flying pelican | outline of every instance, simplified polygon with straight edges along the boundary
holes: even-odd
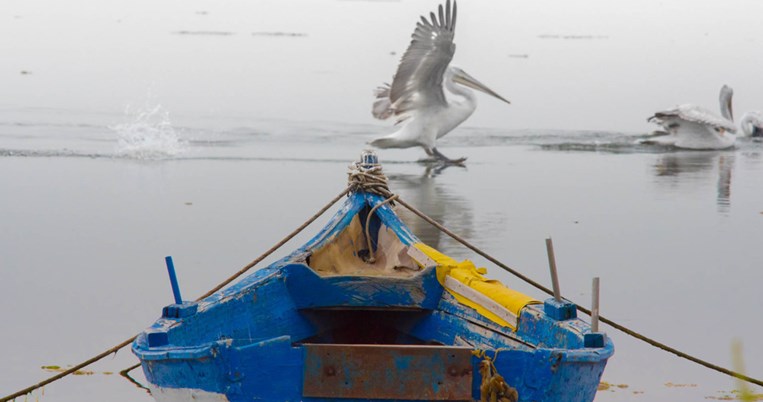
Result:
[[[694,149],[722,149],[734,146],[737,128],[733,122],[733,113],[732,104],[733,90],[725,84],[721,89],[719,97],[721,117],[703,108],[690,104],[683,104],[670,109],[655,113],[648,121],[662,126],[668,134],[647,139],[644,143],[656,143],[666,145],[673,145],[679,148]]]
[[[743,117],[740,122],[741,128],[743,132],[746,136],[753,137],[763,137],[763,115],[759,112],[747,112]]]
[[[476,110],[476,98],[472,88],[493,96],[505,102],[509,102],[458,67],[449,66],[455,51],[453,40],[456,21],[456,3],[447,0],[445,7],[439,6],[437,15],[430,13],[430,21],[423,16],[413,32],[411,43],[401,59],[391,85],[385,84],[375,90],[376,99],[372,109],[373,116],[383,120],[394,116],[397,124],[402,124],[399,130],[389,135],[373,140],[370,145],[380,148],[405,148],[421,146],[429,156],[448,164],[461,164],[466,158],[451,160],[437,150],[435,141],[451,131],[468,118]]]

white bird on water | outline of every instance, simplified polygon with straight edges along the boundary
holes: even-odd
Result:
[[[740,122],[741,129],[745,135],[751,137],[755,138],[759,138],[763,137],[763,114],[759,112],[747,112],[742,118]]]
[[[724,149],[734,146],[737,128],[733,121],[733,111],[732,104],[733,90],[725,84],[720,91],[719,99],[721,116],[700,107],[690,104],[683,104],[670,109],[655,113],[648,121],[660,125],[668,134],[645,139],[642,143],[653,143],[665,145],[673,145],[679,148],[692,149]]]
[[[423,15],[412,36],[412,40],[401,60],[391,85],[385,84],[375,91],[376,98],[372,110],[373,116],[382,120],[395,116],[396,124],[402,124],[398,131],[372,141],[370,145],[380,148],[405,148],[421,146],[429,156],[448,164],[461,164],[466,158],[451,160],[437,150],[436,141],[451,131],[468,118],[476,110],[476,97],[471,88],[484,92],[508,103],[508,101],[457,67],[449,65],[455,52],[454,35],[457,14],[455,1],[446,0],[445,7],[439,6],[437,15],[431,12],[429,21]]]

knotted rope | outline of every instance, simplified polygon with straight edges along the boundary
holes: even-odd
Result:
[[[399,197],[390,191],[387,178],[384,174],[381,165],[376,162],[371,162],[367,159],[361,156],[361,160],[350,165],[348,171],[348,187],[354,192],[364,192],[376,194],[387,198],[373,207],[369,212],[366,218],[365,225],[365,235],[369,254],[365,261],[372,264],[376,261],[370,234],[370,222],[373,215],[378,208],[388,203],[394,206],[394,201]]]
[[[493,360],[483,351],[477,350],[472,353],[483,360],[479,363],[479,371],[482,378],[480,389],[480,402],[518,402],[518,393],[516,389],[508,385],[504,379],[499,373],[494,363],[498,356],[498,350],[496,350]]]
[[[375,163],[370,163],[356,162],[349,166],[348,175],[348,185],[351,191],[356,192],[362,191],[370,193],[377,194],[386,198],[390,198],[394,195],[389,189],[387,177],[383,173],[381,164]]]
[[[373,155],[374,163],[369,163],[370,159],[350,165],[348,173],[348,187],[339,194],[311,218],[265,253],[198,299],[202,299],[219,290],[240,276],[275,251],[316,219],[341,198],[350,192],[364,191],[385,197],[384,201],[376,205],[370,212],[366,220],[366,235],[370,255],[369,262],[373,262],[373,255],[368,228],[371,216],[381,206],[396,200],[403,206],[452,238],[498,266],[548,294],[553,294],[550,290],[506,265],[447,229],[422,212],[401,200],[389,190],[388,181],[381,168]],[[498,373],[493,361],[483,353],[479,371],[482,375],[481,394],[481,402],[516,402],[518,398],[516,390],[510,387]],[[602,321],[625,333],[659,348],[714,370],[763,387],[763,381],[724,368],[699,359],[658,342],[605,318],[600,316]],[[0,397],[0,402],[6,402],[24,395],[66,376],[103,358],[118,351],[133,342],[135,336],[98,355],[65,371],[24,389],[4,397]],[[140,365],[140,363],[122,371],[123,375]],[[590,315],[590,311],[578,305],[578,310]]]

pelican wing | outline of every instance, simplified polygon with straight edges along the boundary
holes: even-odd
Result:
[[[721,128],[733,133],[736,129],[734,123],[706,109],[691,104],[678,105],[677,107],[656,113],[652,118],[658,120],[663,126],[670,121],[674,121],[678,119],[706,125],[717,128]]]
[[[442,86],[444,73],[453,57],[455,50],[455,46],[453,42],[456,19],[456,7],[455,0],[451,8],[451,1],[447,0],[445,7],[439,6],[437,15],[430,13],[430,21],[422,16],[412,36],[412,41],[403,56],[397,70],[389,92],[390,103],[394,113],[402,118],[412,109],[436,105],[447,105]]]
[[[759,112],[747,112],[743,118],[744,119],[749,121],[756,126],[761,127],[763,127],[763,113]]]
[[[389,95],[390,95],[390,85],[387,83],[382,84],[384,85],[378,87],[374,90],[374,94],[376,98],[373,104],[372,110],[372,114],[375,118],[383,120],[388,118],[395,113],[391,103]]]
[[[763,127],[763,113],[754,111],[750,111],[745,113],[740,121],[752,125],[759,127]]]

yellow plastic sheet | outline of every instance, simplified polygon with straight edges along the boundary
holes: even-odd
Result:
[[[459,262],[422,243],[413,245],[436,263],[436,274],[439,282],[445,287],[445,278],[449,276],[482,294],[504,307],[518,317],[521,311],[526,305],[540,302],[533,298],[517,291],[508,288],[498,281],[485,278],[486,268],[477,268],[473,262],[466,260]],[[461,295],[446,287],[446,288],[459,302],[476,310],[483,316],[500,325],[516,329],[515,324],[507,321],[493,313],[483,306]]]

